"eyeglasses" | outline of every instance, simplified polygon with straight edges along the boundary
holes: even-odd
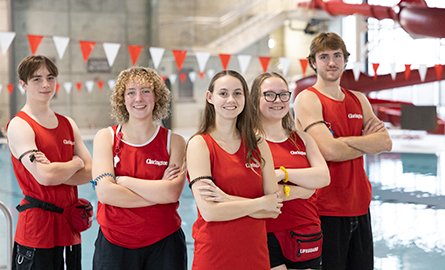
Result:
[[[289,91],[277,93],[273,91],[267,91],[263,92],[263,94],[264,97],[267,102],[275,102],[278,96],[282,102],[286,102],[289,101],[291,94]]]

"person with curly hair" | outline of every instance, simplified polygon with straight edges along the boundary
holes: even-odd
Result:
[[[119,75],[111,96],[112,116],[116,121],[117,125],[102,129],[95,136],[93,150],[93,183],[99,200],[97,218],[100,228],[96,241],[93,262],[93,269],[163,269],[167,270],[186,269],[187,259],[185,237],[181,227],[181,220],[177,211],[179,198],[183,188],[185,179],[183,168],[185,152],[185,142],[182,137],[161,126],[160,121],[167,117],[170,100],[170,92],[159,75],[152,69],[141,67],[133,67],[122,71]]]

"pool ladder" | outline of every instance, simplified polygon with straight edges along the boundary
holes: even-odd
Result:
[[[11,270],[12,264],[12,252],[13,244],[12,225],[13,227],[12,219],[12,215],[9,209],[4,203],[0,201],[0,208],[2,212],[3,212],[6,219],[6,262],[7,262],[6,266],[2,265],[0,265],[1,270],[5,269],[7,270]]]

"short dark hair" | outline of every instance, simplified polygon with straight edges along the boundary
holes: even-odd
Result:
[[[44,56],[40,55],[34,55],[32,56],[28,56],[23,59],[20,63],[17,69],[17,72],[20,80],[24,81],[25,83],[33,76],[35,72],[43,66],[45,66],[48,70],[50,74],[56,77],[58,76],[58,69],[54,62],[50,60],[50,59]]]
[[[318,52],[330,49],[330,50],[334,50],[341,49],[343,53],[345,59],[345,63],[347,63],[350,53],[347,51],[346,46],[342,38],[337,34],[333,32],[322,32],[317,35],[312,41],[310,47],[310,52],[307,58],[312,69],[316,70],[313,65],[315,61],[315,56]]]

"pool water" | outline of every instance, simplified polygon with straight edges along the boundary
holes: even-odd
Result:
[[[365,166],[373,187],[373,200],[371,204],[371,211],[375,248],[375,270],[397,270],[444,269],[445,257],[445,181],[442,181],[442,170],[445,166],[445,159],[443,154],[425,154],[385,153],[377,156],[366,156],[365,161]],[[11,165],[9,152],[5,145],[0,145],[0,169],[1,175],[0,200],[8,206],[13,214],[15,222],[18,214],[14,207],[21,201],[22,195],[14,176]],[[190,269],[193,256],[193,240],[191,236],[191,228],[197,214],[196,208],[190,190],[185,187],[180,199],[180,206],[179,211],[183,221],[182,227],[186,235]],[[91,269],[94,244],[98,230],[98,223],[94,222],[92,228],[82,233],[82,261],[83,269]],[[6,264],[5,250],[6,246],[5,219],[0,216],[0,267]],[[90,184],[79,187],[79,196],[89,200],[97,206],[97,198]],[[91,142],[86,142],[90,152],[92,147]]]

